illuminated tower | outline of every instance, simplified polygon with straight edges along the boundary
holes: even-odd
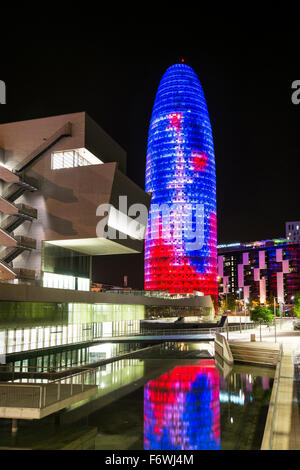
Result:
[[[212,132],[205,97],[199,80],[193,69],[185,64],[181,63],[169,67],[163,76],[158,89],[151,118],[148,140],[146,175],[146,191],[152,193],[152,198],[145,243],[145,290],[164,290],[172,293],[200,291],[217,299],[217,245],[216,222],[216,187],[215,164]]]

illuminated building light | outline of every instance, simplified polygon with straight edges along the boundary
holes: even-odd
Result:
[[[107,223],[108,226],[123,233],[123,234],[128,235],[132,238],[140,240],[143,240],[146,228],[143,224],[129,217],[125,214],[111,206]]]
[[[199,80],[192,68],[182,63],[169,67],[163,76],[158,89],[153,109],[148,136],[146,175],[146,191],[152,194],[152,198],[145,241],[145,289],[162,291],[191,293],[197,290],[216,299],[217,295],[217,240],[215,163],[212,132],[205,97]],[[194,236],[194,240],[199,236],[200,226],[203,239],[201,245],[190,249],[191,240],[184,229],[187,225]],[[178,208],[170,213],[169,225],[167,228],[160,208],[164,205]],[[200,206],[202,212],[197,211]]]
[[[43,272],[43,287],[53,288],[57,288],[75,290],[76,288],[76,278],[77,280],[77,290],[88,291],[90,290],[90,280],[87,278],[81,278],[68,275],[64,275],[46,272]]]
[[[233,394],[229,394],[226,392],[221,392],[220,390],[219,398],[221,403],[226,403],[230,402],[236,404],[242,405],[242,407],[245,403],[245,398],[244,394],[240,395]]]
[[[85,148],[76,149],[65,151],[52,152],[51,157],[51,169],[55,170],[59,169],[68,168],[72,168],[80,166],[94,165],[103,163],[102,161]]]

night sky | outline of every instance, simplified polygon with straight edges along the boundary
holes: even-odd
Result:
[[[249,241],[285,236],[285,221],[299,220],[299,175],[297,167],[300,155],[300,107],[291,103],[292,82],[300,78],[300,49],[294,39],[278,34],[278,30],[259,32],[253,26],[252,33],[234,32],[229,27],[221,29],[218,34],[200,34],[199,30],[185,35],[183,40],[165,35],[158,43],[145,39],[149,30],[143,29],[143,39],[139,35],[123,36],[116,33],[106,36],[99,33],[74,37],[69,40],[43,38],[20,41],[10,44],[2,51],[0,78],[7,83],[7,105],[0,105],[0,123],[81,111],[85,111],[127,151],[128,176],[144,189],[146,153],[148,129],[156,92],[161,78],[166,69],[183,58],[197,73],[205,93],[214,137],[217,179],[218,243]]]

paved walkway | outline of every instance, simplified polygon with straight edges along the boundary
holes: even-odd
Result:
[[[276,414],[275,419],[271,420],[274,431],[272,439],[272,449],[277,450],[300,450],[300,331],[293,331],[293,322],[283,320],[281,325],[277,324],[276,333],[274,328],[262,327],[261,332],[262,341],[266,342],[282,344],[283,353],[277,397]],[[256,341],[259,345],[260,339],[260,328],[240,333],[239,332],[229,333],[229,341],[244,341],[249,342],[251,339],[251,334],[255,334]]]

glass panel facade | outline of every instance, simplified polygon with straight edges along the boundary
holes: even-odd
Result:
[[[66,275],[83,278],[89,278],[90,274],[90,256],[78,252],[74,250],[68,249],[44,242],[43,246],[42,261],[42,270],[45,272]]]
[[[216,214],[216,187],[215,164],[212,130],[205,98],[199,79],[191,67],[184,64],[175,64],[167,69],[161,80],[156,96],[151,119],[148,138],[146,176],[146,191],[151,193],[152,197],[145,243],[145,290],[163,290],[171,292],[188,292],[199,291],[217,300],[217,237]]]
[[[43,287],[54,288],[89,291],[90,289],[90,283],[89,279],[77,278],[73,276],[60,275],[58,274],[43,272]]]

